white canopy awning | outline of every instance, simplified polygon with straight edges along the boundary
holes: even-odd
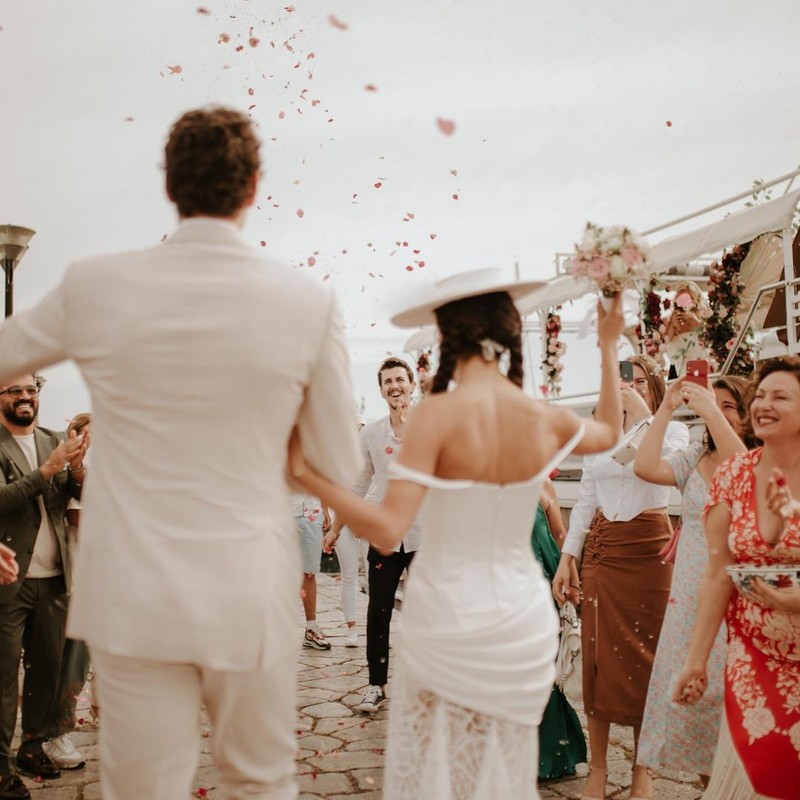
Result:
[[[666,238],[652,246],[652,254],[650,274],[664,273],[673,267],[685,264],[705,255],[715,254],[728,245],[748,243],[763,233],[780,232],[790,226],[793,214],[800,198],[800,188],[761,205],[741,210],[696,230]],[[517,304],[523,316],[559,305],[590,293],[592,289],[590,282],[579,282],[570,276],[566,275],[552,280],[546,285],[520,300]],[[415,351],[427,348],[436,343],[436,326],[428,326],[417,331],[406,341],[405,351]]]
[[[750,242],[762,233],[782,231],[790,225],[794,210],[800,198],[800,189],[767,203],[733,213],[723,219],[687,233],[669,237],[652,246],[652,260],[651,275],[664,272],[675,266],[684,264],[702,256],[716,253],[728,245]],[[553,280],[544,287],[522,299],[518,304],[521,312],[526,315],[540,309],[546,309],[580,297],[591,291],[590,284],[577,282],[568,275]]]

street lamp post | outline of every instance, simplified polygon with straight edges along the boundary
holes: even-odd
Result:
[[[13,312],[13,282],[14,270],[28,249],[28,243],[35,233],[32,229],[15,225],[0,225],[0,256],[5,276],[5,318],[9,317]]]

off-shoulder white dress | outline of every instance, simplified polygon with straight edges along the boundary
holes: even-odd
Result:
[[[390,479],[410,481],[429,487],[422,510],[423,543],[411,568],[401,616],[395,672],[392,680],[384,800],[537,800],[538,726],[552,688],[559,627],[548,583],[531,549],[530,536],[544,479],[579,442],[584,426],[539,474],[524,482],[504,485],[437,478],[394,463],[390,469]]]

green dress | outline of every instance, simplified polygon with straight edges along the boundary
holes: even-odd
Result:
[[[543,716],[539,731],[539,766],[538,773],[540,781],[550,781],[575,775],[575,765],[586,762],[587,756],[585,738],[577,715],[561,691],[554,686]],[[551,534],[544,509],[539,503],[531,539],[532,549],[551,585],[560,560],[560,551]]]

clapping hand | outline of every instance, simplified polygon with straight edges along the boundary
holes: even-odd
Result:
[[[19,567],[15,557],[15,552],[6,546],[0,543],[0,585],[7,585],[13,583],[17,580],[19,572]]]
[[[800,503],[792,497],[786,477],[777,467],[772,472],[767,487],[766,495],[767,505],[770,511],[781,519],[785,524],[796,518],[800,517]]]
[[[80,470],[84,466],[83,461],[89,446],[91,437],[88,427],[79,435],[73,430],[69,432],[66,444],[66,461],[68,462],[70,470]]]

